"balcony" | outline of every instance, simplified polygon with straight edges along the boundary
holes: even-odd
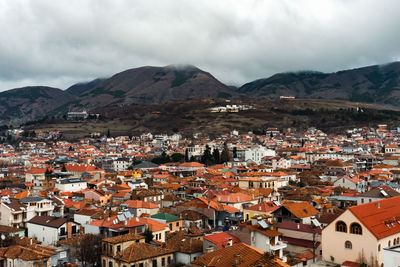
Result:
[[[273,251],[274,251],[286,248],[287,247],[287,243],[286,243],[282,241],[278,241],[277,243],[273,245],[269,244],[269,249]]]

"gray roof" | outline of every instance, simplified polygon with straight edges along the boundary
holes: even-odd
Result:
[[[382,186],[384,187],[378,187],[371,190],[358,195],[357,197],[365,197],[376,198],[380,198],[385,199],[383,198],[388,198],[396,196],[400,196],[400,193],[399,193],[396,191],[387,186]]]
[[[46,198],[40,197],[35,197],[30,196],[26,197],[20,200],[21,203],[32,202],[38,202],[45,199]]]
[[[63,179],[58,182],[61,184],[68,184],[75,183],[79,183],[83,182],[82,180],[75,178],[77,179]]]
[[[139,164],[134,166],[135,169],[142,169],[157,168],[159,165],[156,164],[148,161],[143,161],[143,162]]]

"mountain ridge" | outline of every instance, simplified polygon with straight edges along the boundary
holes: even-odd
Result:
[[[30,86],[12,89],[0,93],[0,119],[3,123],[21,123],[50,115],[64,115],[69,109],[93,109],[108,106],[121,106],[135,104],[146,104],[165,103],[176,100],[214,98],[268,98],[273,99],[282,96],[293,96],[306,99],[331,99],[370,103],[391,106],[400,106],[400,61],[379,65],[374,65],[328,73],[313,71],[281,72],[268,77],[255,80],[239,87],[229,86],[221,82],[210,73],[191,65],[170,65],[162,67],[146,66],[129,69],[115,74],[108,78],[100,78],[87,82],[75,84],[65,90],[44,86]]]

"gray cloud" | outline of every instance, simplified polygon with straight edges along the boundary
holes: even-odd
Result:
[[[180,0],[147,1],[121,0],[75,0],[63,1],[41,0],[0,0],[0,90],[29,85],[46,85],[65,88],[74,83],[98,77],[106,77],[125,69],[147,65],[162,66],[175,63],[192,64],[212,73],[223,82],[236,85],[279,72],[302,70],[336,71],[341,69],[388,62],[400,59],[400,41],[398,37],[400,26],[400,2],[396,0],[314,0],[248,1],[222,0],[214,1]]]

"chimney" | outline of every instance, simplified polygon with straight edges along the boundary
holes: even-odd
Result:
[[[297,229],[300,229],[300,225],[301,224],[297,223]]]
[[[68,238],[72,238],[72,224],[73,223],[69,222],[67,224],[67,234]]]
[[[232,246],[233,245],[233,241],[232,238],[229,238],[228,241],[228,246]]]
[[[381,203],[377,202],[376,203],[377,208],[380,208],[380,204]]]
[[[234,266],[239,266],[242,262],[242,258],[241,254],[235,254],[234,257]]]

